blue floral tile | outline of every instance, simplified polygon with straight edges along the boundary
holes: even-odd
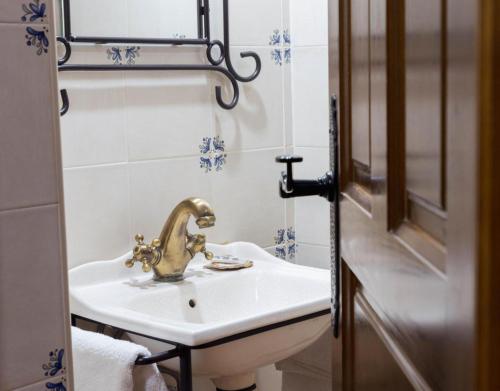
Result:
[[[291,47],[290,49],[291,39],[290,34],[288,29],[283,30],[282,34],[278,29],[272,31],[273,32],[269,39],[269,44],[272,48],[270,53],[272,61],[277,65],[281,66],[284,63],[289,64],[291,61]]]
[[[286,64],[290,64],[291,60],[291,52],[292,50],[290,46],[291,44],[291,38],[290,33],[288,29],[285,29],[283,32],[284,52],[284,61]]]
[[[272,46],[280,46],[281,44],[281,35],[279,30],[277,29],[275,30],[274,30],[272,35],[270,36],[269,45]]]
[[[276,65],[282,65],[283,61],[281,49],[274,49],[272,50],[271,51],[271,58]]]
[[[29,23],[39,22],[44,23],[46,16],[46,6],[45,2],[38,0],[33,1],[26,4],[22,4],[22,11],[25,13],[21,17],[21,22],[31,22]]]
[[[289,45],[291,44],[291,39],[290,34],[288,29],[285,29],[283,32],[283,40],[284,44]]]
[[[115,64],[121,64],[122,60],[121,48],[117,47],[110,47],[112,48],[108,48],[106,52],[107,54],[107,58],[113,62]]]
[[[59,375],[64,375],[66,370],[64,363],[64,349],[56,349],[49,353],[49,359],[48,363],[43,364],[42,367],[44,372],[44,376],[49,377],[53,377]],[[48,382],[44,384],[47,390],[66,391],[65,380],[64,376],[59,379],[61,380],[55,382],[51,381],[46,381]]]
[[[48,53],[49,41],[47,36],[48,34],[48,28],[43,26],[40,30],[32,27],[26,27],[26,33],[25,37],[27,46],[35,48],[37,56]]]
[[[142,49],[138,46],[132,46],[130,47],[126,47],[125,50],[125,59],[127,64],[130,65],[136,64],[135,63],[136,58],[140,57],[140,49]]]
[[[199,146],[200,152],[201,153],[200,160],[200,168],[204,169],[206,173],[210,172],[214,167],[216,171],[221,171],[226,163],[227,155],[225,152],[225,145],[223,140],[218,136],[212,138],[208,137],[203,138],[202,142]]]
[[[269,38],[269,45],[274,47],[276,48],[271,49],[271,53],[270,51],[272,61],[277,65],[282,65],[283,59],[282,61],[281,44],[281,34],[279,30],[275,29]]]
[[[297,248],[295,231],[292,227],[285,229],[278,229],[277,234],[274,239],[275,239],[275,256],[282,259],[291,261],[295,259],[296,252]]]
[[[48,381],[45,385],[47,390],[63,391],[67,391],[64,381],[59,381],[55,383],[49,382]]]
[[[284,50],[284,59],[285,63],[290,64],[291,60],[291,48],[287,48],[285,49]]]
[[[106,52],[108,60],[110,60],[116,65],[121,65],[125,62],[127,65],[131,65],[135,64],[137,58],[140,57],[140,52],[141,48],[138,46],[128,46],[124,48],[119,47],[115,46],[107,49]]]

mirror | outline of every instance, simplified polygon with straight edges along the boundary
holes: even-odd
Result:
[[[196,39],[203,38],[201,16],[198,11],[201,6],[201,0],[130,0],[126,1],[120,0],[61,0],[64,13],[62,24],[64,24],[64,18],[69,16],[72,35],[78,38],[91,37],[111,37],[127,39],[159,39],[163,40],[174,39]]]

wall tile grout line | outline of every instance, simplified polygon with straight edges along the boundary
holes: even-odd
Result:
[[[25,211],[34,210],[51,207],[59,207],[61,203],[57,202],[49,203],[34,204],[29,206],[14,208],[4,209],[0,209],[0,215],[1,215],[13,212],[21,212]]]

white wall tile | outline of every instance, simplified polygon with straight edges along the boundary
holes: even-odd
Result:
[[[211,237],[215,237],[215,242],[238,241],[246,241],[255,243],[263,247],[273,246],[277,228],[283,228],[285,223],[284,204],[278,193],[278,181],[281,167],[273,161],[276,156],[283,153],[283,148],[238,153],[229,153],[227,158],[228,162],[222,175],[214,175],[211,180],[212,186],[214,207],[218,218],[214,233]]]
[[[210,183],[213,176],[204,172],[200,167],[199,157],[173,159],[133,163],[129,165],[131,192],[131,206],[132,220],[131,229],[132,235],[142,233],[148,242],[159,235],[166,220],[175,206],[185,198],[196,197],[206,199],[209,203],[213,202],[211,195]],[[208,228],[203,232],[210,241],[214,228]],[[217,218],[218,211],[214,210]]]
[[[244,76],[250,75],[255,70],[255,62],[250,58],[241,59],[239,53],[250,49],[256,51],[262,61],[262,70],[258,78],[248,83],[239,83],[240,89],[240,99],[238,105],[232,110],[224,110],[215,103],[214,116],[215,134],[220,135],[225,141],[227,150],[234,151],[247,149],[282,146],[284,142],[283,123],[283,93],[282,66],[274,64],[270,56],[270,49],[240,48],[233,48],[231,51],[234,65],[237,71]],[[215,78],[215,84],[219,85],[221,79]]]
[[[231,44],[235,46],[265,46],[269,45],[269,37],[275,29],[282,30],[282,16],[281,1],[257,0],[250,1],[246,0],[231,0],[229,11]]]
[[[182,72],[142,73],[127,74],[126,103],[127,132],[129,145],[129,157],[130,161],[146,160],[185,155],[194,155],[198,153],[201,140],[212,134],[212,114],[210,94],[214,92],[205,74],[201,74]]]
[[[2,87],[0,91],[0,115],[1,119],[0,130],[0,167],[11,167],[0,172],[0,210],[57,202],[56,150],[53,137],[55,128],[54,117],[51,105],[46,103],[52,101],[52,91],[51,68],[54,64],[50,52],[37,54],[37,48],[26,44],[27,25],[0,24],[0,33],[2,37],[0,44],[0,51],[3,56],[17,59],[14,61],[0,61],[0,74],[2,78]],[[46,31],[49,36],[47,25],[30,25],[38,31]],[[18,70],[22,65],[23,73]]]
[[[328,0],[285,0],[290,2],[291,24],[292,45],[295,47],[300,46],[317,46],[321,45],[326,46],[328,43]]]
[[[310,47],[308,48],[298,48],[293,50],[292,71],[292,105],[294,136],[294,145],[299,146],[318,146],[327,147],[329,143],[329,106],[328,91],[329,87],[328,82],[328,51],[327,47]]]
[[[198,38],[197,23],[198,12],[196,1],[162,0],[150,0],[145,4],[144,0],[128,0],[128,9],[129,31],[130,36],[136,37],[163,38],[173,38],[174,34],[183,35],[187,38]],[[121,0],[118,4],[122,4]]]
[[[295,260],[297,264],[324,269],[329,269],[331,264],[330,251],[330,247],[326,246],[321,246],[299,243],[297,249],[296,259]]]
[[[291,63],[286,63],[283,67],[283,95],[284,105],[283,118],[284,122],[285,144],[286,147],[293,146],[294,142],[293,132],[294,128],[293,119],[293,107],[292,84],[292,68]],[[293,49],[288,48],[291,52],[291,56],[293,56]]]
[[[129,26],[128,2],[120,0],[108,0],[104,1],[98,0],[71,0],[71,12],[72,34],[78,36],[107,36],[115,37],[128,36]]]
[[[65,335],[63,290],[61,238],[59,228],[59,211],[56,205],[0,213],[0,317],[1,321],[0,334],[1,357],[0,374],[0,389],[9,390],[39,381],[45,377],[42,365],[49,362],[49,353],[55,349],[65,348]]]
[[[37,5],[35,0],[9,0],[0,2],[0,23],[43,23],[47,23],[52,14],[53,0],[39,0]],[[30,3],[34,4],[33,8],[30,8]]]
[[[130,235],[130,223],[129,186],[126,163],[115,165],[65,169],[64,174],[66,221],[68,247],[68,261],[71,268],[85,262],[114,258],[123,254],[130,249],[132,239]],[[140,189],[145,191],[147,195],[148,189]]]
[[[297,241],[301,243],[316,244],[328,246],[330,241],[329,229],[330,225],[330,205],[324,198],[318,197],[304,197],[295,199],[295,220]],[[294,174],[295,178],[302,179],[315,179],[325,174],[329,169],[329,148],[295,148],[295,154],[305,157],[303,162],[294,166],[295,170]]]
[[[61,118],[63,159],[64,167],[71,167],[124,162],[128,161],[128,155],[125,131],[126,123],[125,100],[125,83],[123,73],[62,73],[60,77],[60,88],[67,88],[70,101],[70,110]],[[102,53],[103,61],[105,57]]]

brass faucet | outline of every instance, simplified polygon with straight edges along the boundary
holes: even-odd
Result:
[[[165,282],[173,282],[182,280],[184,272],[188,264],[197,253],[203,253],[209,261],[214,255],[206,250],[206,235],[198,234],[192,235],[188,233],[187,226],[190,216],[193,215],[199,228],[206,228],[214,226],[216,220],[212,209],[206,200],[198,198],[188,198],[177,205],[172,212],[165,223],[159,238],[152,241],[151,245],[145,244],[143,235],[139,234],[134,237],[137,243],[133,250],[133,257],[126,261],[125,265],[130,268],[134,266],[135,262],[142,262],[142,271],[147,272],[154,270],[155,280]]]

